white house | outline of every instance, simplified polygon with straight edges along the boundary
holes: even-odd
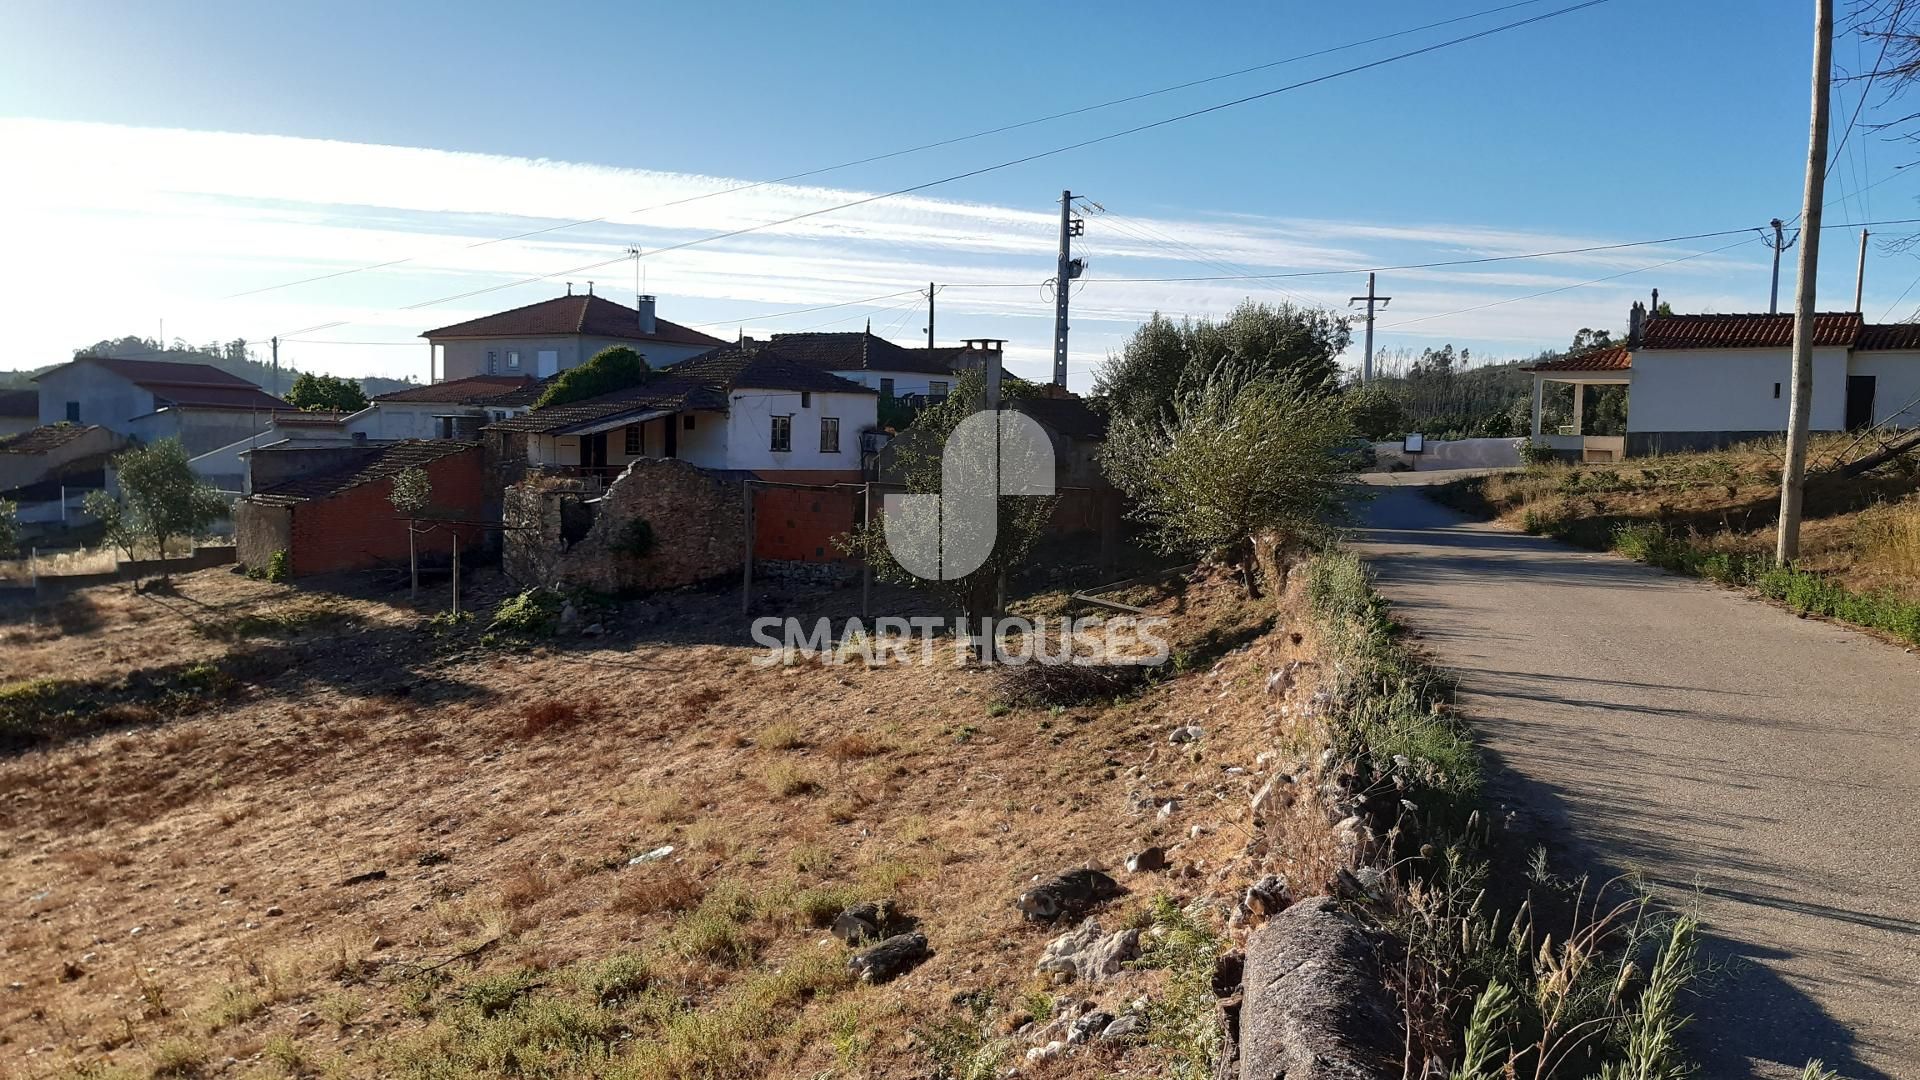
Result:
[[[1000,339],[971,339],[959,346],[927,348],[901,346],[867,332],[777,334],[769,342],[781,355],[797,363],[841,377],[876,391],[882,398],[920,396],[938,399],[946,396],[964,371],[982,366],[986,353],[999,351],[1003,343]]]
[[[722,340],[655,316],[655,297],[640,296],[634,309],[589,293],[573,295],[570,285],[568,295],[424,332],[421,336],[429,341],[433,382],[448,381],[478,376],[529,376],[541,379],[580,365],[606,347],[625,344],[641,354],[652,368],[661,368],[725,344]]]
[[[1575,460],[1606,461],[1633,456],[1714,448],[1785,433],[1791,388],[1792,314],[1648,315],[1638,302],[1631,313],[1628,341],[1534,365],[1533,440]],[[1857,311],[1815,315],[1809,429],[1818,433],[1859,430],[1870,427],[1908,428],[1920,425],[1920,324],[1865,324]],[[1626,385],[1629,397],[1625,435],[1591,435],[1584,408],[1586,386]],[[1542,431],[1542,405],[1547,384],[1573,385],[1573,422],[1557,431]]]
[[[640,385],[582,401],[537,409],[490,424],[486,431],[504,439],[524,437],[526,460],[533,465],[611,477],[636,458],[678,458],[703,468],[749,472],[763,479],[805,483],[853,482],[862,478],[860,436],[877,425],[877,392],[786,357],[780,347],[746,342],[712,351],[657,373]]]
[[[91,357],[81,357],[36,376],[40,425],[64,423],[95,424],[144,443],[177,437],[192,455],[212,450],[265,430],[275,412],[292,410],[292,406],[244,379],[208,365]]]
[[[485,424],[525,412],[545,387],[539,380],[523,376],[480,376],[410,387],[375,397],[362,409],[355,412],[278,412],[258,433],[194,457],[190,463],[197,474],[221,489],[250,493],[248,455],[258,447],[307,448],[347,442],[386,443],[416,440],[475,439]]]
[[[0,390],[0,438],[16,435],[40,427],[38,392],[31,389]]]

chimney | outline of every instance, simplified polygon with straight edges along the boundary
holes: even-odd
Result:
[[[573,283],[569,280],[566,284],[567,296],[571,296],[573,292]]]
[[[1639,301],[1635,301],[1630,311],[1627,343],[1629,347],[1637,347],[1641,340],[1646,310]]]
[[[652,334],[656,332],[656,317],[655,313],[656,299],[653,295],[639,295],[636,299],[636,305],[638,316],[638,324],[640,332],[644,334]]]
[[[586,282],[587,290],[586,294],[590,297],[593,295],[594,282],[590,281]]]
[[[1660,302],[1659,297],[1659,291],[1656,287],[1651,290],[1651,302],[1648,308],[1648,318],[1657,316],[1659,309]]]

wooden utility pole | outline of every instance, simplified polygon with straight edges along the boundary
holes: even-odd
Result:
[[[1863,294],[1865,261],[1867,256],[1869,232],[1863,228],[1860,234],[1860,245],[1858,257],[1856,276],[1856,289],[1854,307],[1855,313],[1863,312]]]
[[[1833,26],[1833,0],[1815,0],[1815,25],[1813,54],[1811,130],[1804,189],[1792,353],[1791,390],[1775,559],[1784,565],[1798,556],[1812,387],[1812,357],[1819,246],[1827,160]]]
[[[935,283],[929,282],[927,293],[928,307],[927,326],[926,330],[927,338],[927,346],[929,350],[935,349]]]

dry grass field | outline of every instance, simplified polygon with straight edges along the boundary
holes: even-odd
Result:
[[[1036,877],[1087,864],[1107,868],[1129,891],[1100,915],[1105,926],[1146,925],[1155,896],[1214,902],[1214,925],[1250,879],[1277,870],[1307,894],[1333,870],[1321,820],[1269,856],[1253,834],[1247,796],[1284,753],[1315,745],[1267,688],[1270,672],[1318,646],[1296,588],[1270,601],[1245,601],[1231,582],[1205,580],[1133,597],[1172,618],[1179,674],[1124,700],[1067,708],[1008,707],[990,672],[948,661],[932,667],[808,663],[756,668],[734,594],[677,593],[621,613],[603,635],[513,649],[481,644],[478,624],[439,634],[400,599],[299,591],[212,570],[179,578],[162,594],[109,586],[0,626],[0,720],[65,711],[0,754],[0,1076],[921,1077],[967,1053],[1036,1076],[1165,1075],[1165,1046],[1109,1042],[1029,1067],[1010,1031],[1064,997],[1092,998],[1109,1011],[1163,992],[1165,972],[1131,971],[1091,985],[1053,986],[1034,972],[1044,943],[1067,928],[1025,924],[1011,902]],[[847,975],[848,949],[822,928],[843,906],[888,900],[928,937],[932,958],[895,981],[874,987]],[[1169,870],[1127,875],[1122,859],[1150,843],[1169,849]],[[1201,725],[1198,742],[1170,745],[1170,730]],[[468,600],[498,599],[499,584],[481,580]],[[1313,692],[1310,665],[1293,694]]]

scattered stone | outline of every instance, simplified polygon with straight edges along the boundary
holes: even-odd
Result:
[[[1096,1010],[1084,1014],[1074,1021],[1069,1029],[1067,1039],[1068,1045],[1077,1045],[1088,1041],[1102,1032],[1116,1020],[1111,1014]]]
[[[1088,919],[1076,929],[1055,939],[1047,945],[1036,967],[1039,973],[1055,976],[1065,975],[1086,982],[1093,982],[1121,972],[1125,963],[1139,956],[1140,930],[1126,929],[1106,935],[1096,919]]]
[[[674,845],[664,845],[633,857],[629,860],[627,865],[632,866],[658,861],[671,856],[675,850]]]
[[[1030,921],[1053,922],[1063,917],[1076,917],[1122,894],[1124,890],[1109,876],[1101,871],[1083,868],[1067,871],[1022,893],[1014,904]]]
[[[1377,902],[1380,898],[1369,885],[1353,872],[1342,866],[1335,873],[1335,892],[1343,899],[1360,902]]]
[[[269,906],[264,913],[267,917],[277,917],[281,916],[285,913],[282,908],[278,906]]]
[[[347,877],[339,882],[339,886],[344,887],[385,880],[388,875],[385,869],[376,869]]]
[[[129,929],[129,936],[140,936],[146,932],[147,927],[143,925],[137,925]]]
[[[1137,1012],[1128,1012],[1109,1023],[1100,1033],[1100,1037],[1104,1042],[1128,1038],[1138,1034],[1144,1029],[1144,1020]]]
[[[420,854],[415,861],[417,866],[428,867],[443,864],[450,861],[450,855],[444,851],[436,850],[430,850]]]
[[[1294,800],[1290,777],[1285,774],[1276,774],[1267,781],[1252,798],[1251,807],[1255,821],[1264,821],[1276,815],[1282,810],[1291,806]]]
[[[389,948],[394,944],[392,940],[382,935],[376,935],[371,944],[371,951],[380,951]]]
[[[1067,1048],[1066,1043],[1060,1040],[1055,1040],[1042,1047],[1031,1048],[1027,1051],[1026,1060],[1030,1062],[1039,1062],[1060,1056]]]
[[[1129,873],[1153,872],[1164,869],[1167,865],[1166,853],[1162,847],[1153,846],[1129,856],[1125,861],[1125,867]]]
[[[225,895],[231,893],[233,886],[231,883],[224,883],[217,886],[214,891],[218,895]]]
[[[1242,900],[1242,908],[1250,913],[1269,918],[1280,913],[1292,904],[1292,899],[1289,888],[1285,880],[1277,875],[1268,874],[1248,888]]]
[[[1320,896],[1297,903],[1256,931],[1248,941],[1243,1004],[1237,1028],[1242,1074],[1249,1077],[1285,1076],[1302,1080],[1399,1075],[1404,1042],[1400,1006],[1392,998],[1380,967],[1380,946],[1359,923],[1341,913],[1335,900]]]
[[[927,938],[918,931],[893,936],[850,959],[848,965],[849,970],[862,981],[877,984],[886,982],[910,970],[929,956]]]
[[[1204,730],[1199,725],[1184,725],[1173,729],[1169,736],[1169,742],[1176,745],[1198,741],[1204,734]]]
[[[892,913],[888,905],[864,902],[854,904],[836,916],[829,929],[834,937],[846,944],[851,945],[867,939],[879,940],[891,921]]]
[[[1206,831],[1205,825],[1195,824],[1189,829],[1189,839],[1198,839],[1205,835]]]
[[[1169,800],[1160,806],[1156,816],[1160,820],[1169,820],[1178,807],[1178,800]]]

